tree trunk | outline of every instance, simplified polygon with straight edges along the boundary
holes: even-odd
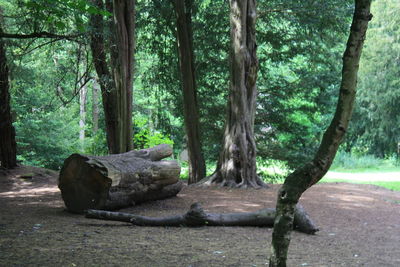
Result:
[[[9,83],[9,71],[7,63],[6,53],[4,44],[3,39],[0,38],[0,167],[10,169],[17,166],[16,155],[16,150],[15,129],[12,123],[12,119],[10,102]],[[0,33],[3,33],[2,26],[2,11],[0,8]]]
[[[172,148],[167,145],[160,145],[153,148],[100,157],[75,154],[66,159],[60,172],[59,183],[58,185],[61,191],[63,199],[68,210],[72,212],[81,213],[85,210],[90,209],[104,209],[111,210],[129,206],[146,201],[161,199],[174,196],[182,189],[182,183],[179,179],[180,171],[180,165],[175,161],[158,161],[172,154]]]
[[[282,267],[286,266],[288,248],[290,241],[294,215],[296,205],[303,192],[316,183],[324,176],[330,167],[340,144],[347,129],[352,112],[355,99],[358,67],[364,41],[369,20],[372,18],[370,11],[371,0],[356,0],[354,14],[349,37],[343,59],[342,79],[337,107],[333,120],[324,135],[319,148],[313,160],[302,167],[296,170],[287,177],[279,192],[276,209],[277,213],[275,218],[272,245],[272,249],[269,266],[273,267],[277,266]]]
[[[275,214],[275,209],[266,208],[255,212],[235,213],[221,213],[223,214],[208,213],[203,210],[199,203],[194,203],[191,206],[189,211],[185,214],[159,218],[149,217],[126,213],[116,212],[111,212],[99,210],[89,210],[85,213],[87,218],[92,218],[117,221],[130,222],[135,225],[144,226],[187,226],[191,227],[196,226],[248,226],[271,227],[273,226]],[[307,234],[313,234],[318,231],[318,229],[308,215],[300,205],[295,216],[295,224],[294,229]]]
[[[92,131],[94,136],[97,133],[98,129],[99,114],[98,99],[99,85],[97,79],[93,79],[92,96]]]
[[[196,183],[197,182],[204,178],[206,170],[205,167],[205,163],[202,152],[201,147],[199,127],[199,120],[196,85],[194,63],[194,57],[192,44],[191,19],[191,7],[185,6],[185,0],[174,0],[174,6],[177,19],[177,38],[179,49],[179,57],[183,94],[184,117],[185,123],[185,127],[187,138],[187,145],[189,160],[189,175],[188,184]]]
[[[135,0],[113,0],[114,25],[116,40],[117,57],[110,61],[113,65],[115,86],[117,91],[118,111],[118,126],[117,130],[118,134],[118,153],[129,151],[133,148],[132,106],[133,73],[134,47],[134,35],[135,27],[134,20]]]
[[[254,128],[255,108],[257,91],[256,86],[258,63],[256,52],[255,28],[256,18],[256,4],[255,0],[249,0],[245,1],[237,0],[230,0],[231,45],[231,76],[227,118],[224,135],[223,145],[216,171],[210,178],[207,183],[215,183],[223,186],[240,187],[255,187],[266,186],[257,175],[256,170],[256,147],[254,139]]]
[[[92,29],[91,36],[91,47],[94,63],[102,93],[102,98],[106,124],[107,141],[109,152],[113,154],[126,152],[132,149],[132,87],[133,65],[134,33],[134,1],[123,0],[116,0],[112,9],[114,13],[114,24],[105,24],[101,14],[90,15],[90,24]],[[104,39],[105,25],[114,27],[107,32],[114,32],[117,38],[110,38],[116,42],[111,44],[107,50]],[[93,4],[100,9],[104,9],[104,5],[102,0],[92,0]],[[113,72],[108,65],[107,55],[111,58]]]
[[[85,85],[83,85],[80,90],[79,93],[80,114],[79,127],[80,127],[79,134],[79,138],[82,152],[84,149],[85,134],[86,122],[86,112],[87,92],[87,86]]]

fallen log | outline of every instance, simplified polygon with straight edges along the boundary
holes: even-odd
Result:
[[[172,148],[167,145],[159,145],[152,148],[105,156],[91,156],[79,154],[73,154],[66,159],[60,173],[58,185],[61,191],[62,197],[69,212],[82,213],[88,209],[96,209],[113,210],[129,206],[146,201],[163,199],[174,196],[182,189],[183,183],[179,181],[180,173],[180,165],[175,160],[159,160],[172,155]]]
[[[273,227],[275,215],[275,209],[271,208],[262,209],[255,212],[235,213],[208,213],[204,211],[199,203],[193,203],[190,208],[189,211],[184,214],[165,217],[151,217],[119,212],[113,212],[101,210],[93,210],[91,209],[86,211],[86,217],[91,218],[116,221],[129,222],[135,225],[142,226],[186,226],[190,227],[203,226],[248,226],[269,227]],[[319,230],[301,205],[298,205],[296,209],[294,224],[294,229],[307,234],[314,234]]]

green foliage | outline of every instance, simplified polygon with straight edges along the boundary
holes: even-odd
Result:
[[[398,171],[396,169],[399,165],[399,159],[394,155],[385,159],[379,158],[374,155],[370,154],[361,154],[351,153],[344,151],[339,151],[336,156],[331,168],[331,170],[340,171],[355,171],[359,172],[375,170],[386,170],[394,169],[394,171]]]
[[[94,155],[106,155],[108,154],[108,150],[105,132],[102,130],[98,130],[93,136],[87,137],[85,139],[84,152],[85,154]]]
[[[289,174],[289,170],[287,164],[284,162],[276,160],[266,160],[259,157],[257,159],[257,167],[258,175],[264,182],[269,183],[282,183],[287,175]]]
[[[36,112],[28,113],[18,118],[18,120],[15,124],[17,136],[18,156],[18,160],[21,160],[23,164],[49,168],[57,170],[62,164],[65,158],[75,151],[77,146],[77,137],[78,128],[74,119],[70,114],[67,114],[66,109],[61,109],[56,112],[43,113]]]
[[[336,170],[342,169],[344,170],[355,169],[359,169],[364,168],[362,169],[374,168],[378,166],[383,164],[383,160],[379,159],[372,155],[359,155],[359,156],[345,152],[342,151],[338,152],[332,165],[331,169]]]
[[[189,166],[187,162],[185,161],[180,161],[179,163],[181,167],[181,171],[180,178],[186,180],[188,179],[189,175]],[[214,161],[210,161],[206,163],[206,176],[209,176],[213,174],[216,168],[216,162]]]
[[[187,180],[189,177],[189,166],[187,162],[183,161],[181,161],[180,164],[181,168],[180,179]]]
[[[278,12],[270,11],[271,3],[259,2],[259,10],[262,15],[258,20],[258,51],[260,66],[258,82],[259,92],[255,130],[257,142],[258,155],[266,159],[284,160],[292,169],[312,158],[321,138],[321,134],[330,121],[340,81],[340,64],[352,10],[350,2],[322,1],[318,3],[303,1],[273,1],[280,7]]]
[[[400,79],[398,61],[400,53],[400,2],[395,0],[387,0],[385,1],[374,1],[371,7],[374,17],[369,26],[363,54],[361,61],[359,76],[359,85],[357,105],[353,116],[352,125],[348,136],[346,140],[346,146],[353,151],[360,153],[372,154],[381,158],[387,157],[397,153],[397,147],[400,142],[400,114],[399,110],[400,96]]]
[[[136,41],[137,45],[135,58],[136,70],[134,84],[134,119],[136,124],[143,118],[146,122],[146,128],[141,130],[142,126],[135,126],[135,147],[142,147],[146,144],[156,144],[160,142],[169,142],[167,136],[174,140],[174,149],[179,150],[182,146],[184,136],[182,110],[182,100],[179,75],[178,70],[178,60],[177,47],[175,39],[175,25],[173,8],[170,1],[153,1],[139,0],[136,5],[136,29],[137,27]]]
[[[379,186],[395,191],[400,191],[400,182],[374,182],[370,184],[373,184]],[[396,204],[400,204],[400,201],[392,200],[393,201],[387,200],[390,202],[394,202]]]
[[[255,125],[259,173],[268,183],[277,181],[288,173],[275,171],[293,168],[303,163],[313,155],[334,109],[340,78],[341,59],[354,1],[320,1],[274,0],[258,2],[257,36],[259,64],[257,111]],[[89,74],[93,73],[87,36],[82,36],[74,42],[55,40],[44,46],[49,40],[7,40],[11,71],[13,108],[17,115],[16,123],[19,159],[25,163],[57,169],[67,155],[78,151],[98,155],[107,154],[104,121],[100,118],[100,129],[93,134],[90,114],[92,101],[89,96],[84,145],[78,142],[79,103],[76,98],[80,74],[87,69]],[[180,151],[184,145],[183,111],[174,12],[170,1],[137,0],[136,9],[136,40],[134,94],[134,144],[137,149],[164,143],[173,144],[175,152]],[[359,99],[352,124],[343,149],[353,155],[341,151],[333,166],[337,168],[349,168],[353,166],[371,166],[378,163],[373,156],[360,157],[366,154],[396,158],[396,146],[400,139],[399,86],[398,64],[400,27],[399,4],[396,0],[374,1],[373,8],[374,17],[368,35],[360,73]],[[229,14],[228,1],[193,1],[192,16],[193,41],[201,125],[201,135],[205,156],[209,162],[208,174],[212,173],[219,151],[225,119],[225,113],[229,84]],[[94,8],[87,0],[72,1],[50,0],[33,1],[27,0],[0,0],[5,15],[4,26],[6,32],[28,33],[38,31],[46,31],[61,34],[70,34],[88,31],[88,14],[112,15]]]
[[[18,158],[24,164],[56,169],[61,166],[65,158],[78,149],[78,143],[79,129],[77,119],[79,109],[75,101],[64,105],[60,98],[70,98],[72,94],[71,89],[73,81],[71,72],[66,72],[68,65],[75,63],[69,52],[73,53],[70,46],[58,44],[46,50],[35,50],[22,58],[11,58],[10,66],[12,71],[11,91],[13,111],[17,114],[15,125],[16,129]],[[58,58],[59,65],[55,66],[53,58]],[[61,88],[58,97],[56,96],[57,88]],[[20,48],[13,50],[8,50],[12,53]],[[54,52],[55,47],[58,51]]]
[[[168,137],[164,135],[158,131],[151,129],[147,119],[140,117],[135,117],[134,123],[134,136],[133,141],[135,149],[142,149],[152,147],[161,144],[168,144],[173,146],[174,142]]]

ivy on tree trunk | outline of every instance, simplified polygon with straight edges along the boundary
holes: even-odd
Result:
[[[294,213],[295,207],[303,192],[316,183],[326,174],[330,167],[340,144],[348,127],[352,112],[356,93],[357,75],[361,53],[369,21],[371,20],[370,8],[371,0],[355,0],[355,9],[349,37],[343,59],[342,79],[336,111],[333,119],[330,125],[327,129],[324,135],[319,148],[313,160],[296,170],[288,176],[279,191],[276,208],[276,214],[272,239],[271,254],[269,265],[271,267],[285,267],[293,223]]]

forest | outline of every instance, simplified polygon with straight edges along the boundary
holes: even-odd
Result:
[[[57,170],[68,155],[76,151],[96,155],[108,154],[103,106],[98,78],[90,48],[89,31],[94,30],[89,21],[90,15],[100,11],[85,1],[50,1],[2,1],[2,32],[19,34],[24,38],[3,39],[9,67],[11,104],[16,136],[18,161],[24,164],[44,167]],[[266,165],[278,162],[293,169],[311,158],[319,143],[323,132],[332,117],[340,83],[341,59],[351,18],[353,1],[331,1],[317,4],[313,1],[258,1],[257,52],[259,64],[254,134],[257,147],[257,163]],[[175,158],[187,147],[187,137],[184,126],[182,84],[179,62],[175,13],[170,1],[137,1],[135,8],[135,48],[133,74],[132,135],[133,147],[140,149],[163,143],[173,144]],[[360,66],[357,100],[349,131],[341,148],[342,153],[353,155],[373,155],[379,158],[397,158],[399,140],[399,91],[396,71],[398,36],[396,1],[378,1],[373,5],[376,20],[371,21]],[[191,20],[199,125],[199,138],[205,163],[214,166],[221,148],[229,85],[229,10],[224,1],[193,1],[187,10]],[[29,38],[23,34],[47,32],[55,35]],[[111,15],[104,10],[105,17]]]
[[[200,1],[188,0],[113,0],[0,0],[0,168],[10,169],[19,164],[59,171],[68,157],[74,153],[96,156],[125,153],[133,150],[150,149],[158,145],[167,144],[172,147],[171,157],[183,167],[179,177],[190,185],[198,183],[233,188],[264,188],[273,183],[284,182],[278,193],[270,266],[285,266],[296,204],[307,189],[319,182],[331,167],[348,168],[358,160],[362,166],[386,164],[396,167],[400,165],[400,77],[397,64],[400,56],[400,3],[396,0],[373,1],[369,0],[290,1],[276,0],[267,1],[261,0]]]

